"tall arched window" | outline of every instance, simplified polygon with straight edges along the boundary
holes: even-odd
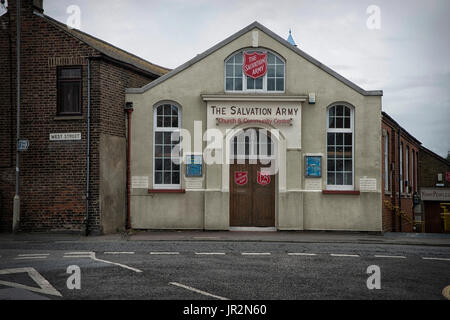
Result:
[[[254,92],[284,92],[285,88],[285,62],[278,56],[270,51],[249,49],[238,52],[226,60],[225,65],[225,91]],[[246,76],[243,72],[244,56],[243,52],[250,53],[267,53],[267,71],[265,75],[259,78],[255,79]]]
[[[154,176],[153,180],[154,188],[165,189],[174,189],[181,188],[181,172],[180,168],[181,158],[179,147],[180,139],[181,117],[181,111],[179,107],[173,104],[168,103],[159,105],[154,108]]]
[[[354,111],[352,107],[344,104],[337,104],[328,108],[327,135],[327,189],[332,190],[354,190],[354,115]]]

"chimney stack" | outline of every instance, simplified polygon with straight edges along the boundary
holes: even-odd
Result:
[[[44,11],[43,4],[43,0],[33,0],[33,5],[34,9],[40,13],[43,13]]]

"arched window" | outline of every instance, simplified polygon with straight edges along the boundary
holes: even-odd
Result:
[[[241,130],[237,135],[233,137],[231,147],[231,159],[255,159],[266,160],[274,158],[275,150],[275,146],[272,140],[271,135],[266,129],[251,128],[249,129]]]
[[[173,104],[161,104],[154,108],[154,168],[153,183],[155,188],[166,189],[176,189],[181,187],[181,172],[180,168],[181,158],[179,147],[180,139],[181,117],[181,112],[179,107]]]
[[[353,108],[344,104],[337,104],[328,108],[327,135],[327,189],[332,190],[353,190],[354,186],[354,129],[354,112]]]
[[[275,54],[269,51],[249,49],[249,50],[240,51],[226,60],[225,65],[225,91],[264,92],[284,92],[285,88],[285,62]],[[249,53],[267,53],[267,71],[265,75],[256,79],[246,76],[243,71],[244,57],[244,52]]]

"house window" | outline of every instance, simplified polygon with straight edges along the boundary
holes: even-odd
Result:
[[[405,182],[406,188],[406,193],[409,193],[409,185],[410,187],[409,174],[410,169],[409,166],[409,146],[407,146],[406,149],[406,180],[405,178],[406,184]]]
[[[181,172],[180,168],[181,158],[181,154],[179,145],[180,141],[181,113],[179,106],[171,104],[162,104],[157,106],[154,110],[154,187],[158,189],[177,189],[181,188]]]
[[[225,90],[233,92],[237,91],[252,92],[284,92],[285,88],[285,62],[279,57],[273,53],[268,51],[254,50],[245,50],[247,51],[242,51],[235,54],[226,60],[225,65]],[[267,71],[265,75],[256,79],[246,76],[243,71],[244,57],[244,52],[251,53],[257,52],[258,53],[267,53]]]
[[[399,157],[400,157],[399,161],[400,165],[400,193],[403,193],[403,143],[401,143],[400,146],[400,153]]]
[[[57,111],[58,115],[81,115],[82,111],[81,105],[82,103],[82,67],[59,67],[57,70]]]
[[[353,147],[354,139],[353,108],[341,104],[328,107],[327,140],[327,189],[332,190],[354,190],[353,177],[354,149]]]
[[[413,149],[411,153],[412,157],[412,162],[411,179],[411,191],[414,192],[415,190],[415,183],[416,185],[415,178],[415,170],[416,164],[415,153]]]
[[[384,187],[385,191],[389,191],[389,187],[390,183],[389,178],[389,135],[387,132],[384,138],[384,179],[385,179],[384,183]]]

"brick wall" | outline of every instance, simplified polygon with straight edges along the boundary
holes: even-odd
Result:
[[[73,118],[56,117],[57,77],[57,67],[49,65],[49,57],[93,57],[91,72],[92,77],[91,104],[91,198],[89,211],[90,217],[90,229],[95,233],[101,233],[99,199],[99,145],[101,132],[125,137],[125,115],[123,110],[126,87],[138,87],[147,84],[152,78],[100,59],[100,53],[64,32],[33,13],[32,0],[22,0],[22,92],[21,137],[30,140],[29,151],[21,153],[20,165],[21,227],[22,231],[84,231],[85,207],[86,169],[87,71],[87,59],[83,64],[82,116]],[[10,157],[11,103],[9,103],[9,64],[1,63],[0,68],[1,93],[0,106],[1,110],[0,167],[10,167]],[[14,193],[15,174],[13,168],[0,168],[0,187],[1,195],[0,230],[11,230],[12,204]],[[11,18],[13,74],[14,88],[16,81],[16,72],[15,1],[10,1],[8,14],[0,18],[0,26],[7,25]],[[49,142],[49,133],[81,132],[82,140],[70,142]],[[9,56],[9,40],[2,35],[0,39],[0,57],[2,61]],[[13,91],[13,129],[15,139],[16,99]]]
[[[445,188],[450,188],[450,182],[446,181],[446,172],[450,172],[450,166],[449,162],[435,154],[424,148],[421,148],[419,152],[419,187],[427,187],[432,188],[436,187],[436,184],[444,184]],[[438,182],[438,174],[443,174],[443,181]]]
[[[383,115],[382,127],[383,131],[382,144],[382,173],[383,211],[383,231],[400,231],[400,218],[394,215],[395,211],[395,207],[399,207],[399,178],[400,168],[399,145],[398,137],[399,131],[399,125]],[[401,211],[403,211],[405,216],[401,219],[402,223],[401,232],[414,232],[413,195],[418,189],[418,155],[420,143],[402,129],[400,137],[400,142],[403,146],[403,191],[401,195]],[[386,168],[385,161],[385,137],[388,137],[388,168]],[[386,169],[388,173],[388,189],[385,188],[386,174]],[[405,184],[407,173],[408,172],[409,187]],[[408,168],[406,158],[409,149],[409,155]]]

